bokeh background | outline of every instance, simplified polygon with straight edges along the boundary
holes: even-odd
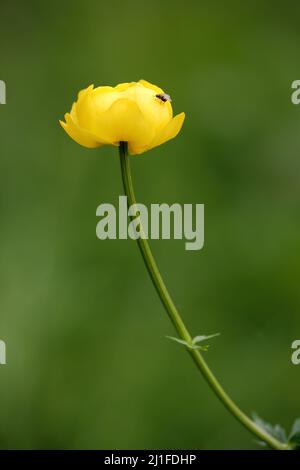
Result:
[[[200,252],[184,251],[184,241],[156,241],[151,244],[170,290],[193,334],[221,333],[205,356],[226,389],[247,413],[254,410],[266,420],[289,428],[299,413],[300,366],[291,365],[291,342],[300,337],[300,213],[300,108],[291,104],[291,82],[299,77],[300,6],[293,1],[142,1],[54,0],[50,2],[1,0],[0,77],[7,85],[7,104],[0,107],[0,191],[1,195],[0,266],[0,336],[7,344],[7,366],[0,366],[0,448],[118,449],[161,448],[224,449],[257,448],[254,438],[233,419],[212,394],[183,349],[164,336],[175,334],[150,282],[134,241],[101,241],[96,238],[96,207],[103,202],[117,203],[122,190],[117,149],[108,147],[97,151],[85,150],[70,140],[57,123],[69,108],[79,89],[91,84],[112,84],[144,78],[163,87],[172,96],[175,113],[185,111],[188,118],[178,139],[132,160],[137,195],[141,202],[204,203],[206,210],[205,248]]]

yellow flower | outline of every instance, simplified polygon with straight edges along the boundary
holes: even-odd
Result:
[[[181,113],[174,117],[169,95],[164,94],[162,89],[144,80],[138,82],[122,83],[115,87],[103,86],[94,89],[93,85],[79,92],[78,99],[73,105],[70,113],[65,114],[65,122],[59,122],[71,138],[84,147],[93,148],[108,144],[118,146],[121,141],[127,142],[130,154],[140,154],[173,138],[180,132],[186,114]]]

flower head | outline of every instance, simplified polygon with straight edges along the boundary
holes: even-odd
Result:
[[[103,86],[96,88],[92,85],[79,92],[78,99],[73,105],[70,113],[65,114],[65,122],[59,122],[71,138],[84,147],[93,148],[108,144],[118,146],[121,141],[127,142],[130,154],[140,154],[173,138],[180,132],[186,114],[181,113],[174,117],[170,97],[160,88],[144,80],[138,82],[122,83],[115,87]]]

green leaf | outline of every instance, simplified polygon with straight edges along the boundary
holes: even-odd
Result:
[[[197,350],[207,351],[209,349],[209,345],[192,345],[191,344],[190,349]]]
[[[289,438],[291,438],[295,435],[299,433],[300,433],[300,418],[297,418],[294,422],[290,433]]]
[[[174,337],[170,336],[166,336],[166,338],[170,339],[185,346],[190,348],[191,346],[187,341]]]
[[[293,424],[289,437],[289,441],[293,446],[293,448],[299,450],[300,448],[300,418],[297,418]]]
[[[289,439],[289,443],[292,444],[293,449],[298,450],[300,450],[300,432],[299,432],[295,434]]]
[[[204,345],[200,346],[201,345],[197,346],[193,346],[193,348],[202,350],[203,351],[207,351],[209,349],[210,345]]]
[[[193,344],[194,345],[201,342],[215,337],[220,335],[220,333],[216,333],[218,334],[207,335],[209,336],[203,335],[197,336],[193,338],[192,342]]]
[[[256,442],[259,446],[263,447],[267,447],[267,446],[266,442],[259,440],[257,440],[253,441]]]
[[[287,443],[288,441],[287,437],[286,432],[283,427],[278,424],[274,425],[271,424],[265,421],[261,418],[255,413],[252,413],[252,417],[254,422],[263,430],[278,440],[283,443]]]
[[[220,333],[216,333],[218,334],[208,335],[210,336],[203,335],[194,337],[190,343],[182,339],[170,336],[166,336],[167,338],[185,346],[190,349],[197,350],[207,351],[209,347],[209,345],[199,345],[198,343],[202,342],[203,341],[220,335]]]

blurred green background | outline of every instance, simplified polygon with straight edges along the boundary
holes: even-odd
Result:
[[[172,96],[175,113],[185,111],[187,116],[183,130],[177,139],[132,160],[136,191],[140,202],[205,203],[205,248],[199,252],[185,251],[183,241],[156,241],[151,243],[167,284],[193,334],[222,333],[212,341],[207,360],[229,393],[248,414],[254,410],[267,420],[289,427],[299,414],[300,367],[291,365],[291,342],[300,337],[300,218],[299,180],[300,176],[300,108],[291,104],[291,82],[299,78],[300,5],[293,1],[131,1],[1,1],[0,78],[7,83],[7,104],[0,107],[0,190],[1,194],[0,267],[0,337],[7,345],[7,366],[0,366],[0,448],[112,448],[164,448],[223,449],[256,448],[254,437],[241,427],[215,398],[182,348],[164,337],[175,333],[154,291],[134,241],[100,241],[95,237],[96,207],[104,201],[116,204],[122,189],[117,149],[108,146],[94,152],[74,144],[57,124],[81,89],[90,84],[112,84],[144,78],[164,88]]]

